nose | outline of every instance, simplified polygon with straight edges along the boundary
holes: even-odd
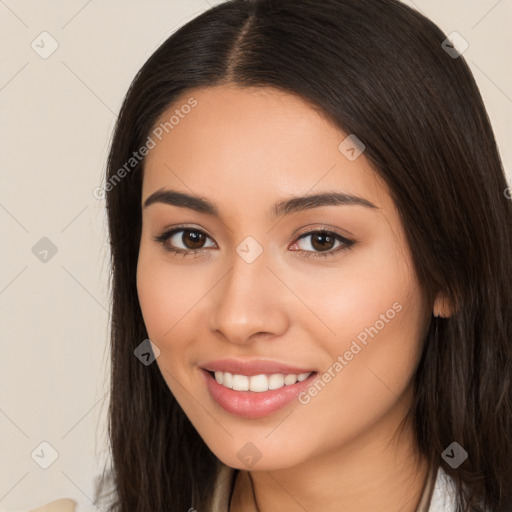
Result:
[[[245,344],[256,339],[281,336],[289,328],[289,313],[286,306],[291,302],[292,294],[269,267],[265,251],[255,261],[249,263],[235,253],[232,267],[211,293],[212,308],[210,312],[209,326],[212,332],[220,333],[226,340],[236,344]]]

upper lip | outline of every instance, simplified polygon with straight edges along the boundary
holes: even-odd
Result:
[[[226,358],[205,363],[201,367],[206,370],[215,372],[219,371],[248,376],[252,376],[262,374],[300,374],[314,372],[315,370],[306,369],[292,366],[280,362],[260,359],[245,360],[231,359]]]

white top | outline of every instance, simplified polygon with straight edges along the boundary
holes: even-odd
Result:
[[[455,487],[452,480],[441,467],[439,467],[435,484],[432,495],[430,506],[427,512],[455,512],[456,506],[455,491]]]

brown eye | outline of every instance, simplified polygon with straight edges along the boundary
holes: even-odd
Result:
[[[169,252],[185,255],[191,255],[199,253],[208,247],[215,247],[215,243],[209,246],[205,246],[205,243],[210,237],[200,230],[187,228],[180,228],[165,232],[159,236],[152,238],[157,242],[163,245],[164,249]]]
[[[332,236],[326,232],[319,232],[312,235],[311,242],[311,246],[316,250],[321,251],[328,250],[332,249],[336,241],[336,239]]]
[[[299,241],[303,240],[310,239],[308,243],[303,244],[304,250],[311,250],[318,251],[322,252],[332,250],[337,242],[341,243],[339,235],[330,232],[324,231],[313,231],[305,234],[299,237]]]
[[[188,230],[182,230],[183,232],[181,239],[182,243],[189,249],[193,250],[202,248],[203,245],[207,237],[202,233],[198,231]]]
[[[346,249],[350,249],[355,243],[355,242],[344,237],[337,233],[324,230],[317,230],[315,231],[311,231],[300,236],[294,246],[296,246],[300,252],[303,252],[306,257],[311,258],[333,256],[340,251]],[[303,243],[301,248],[301,240],[306,240],[309,239],[309,243]]]

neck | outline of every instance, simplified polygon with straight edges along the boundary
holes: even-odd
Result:
[[[427,479],[429,467],[426,460],[417,454],[413,441],[412,429],[407,425],[400,436],[394,435],[405,412],[403,406],[397,405],[397,411],[390,411],[390,416],[359,435],[358,437],[327,453],[323,453],[296,466],[268,471],[239,471],[229,512],[271,512],[278,510],[285,512],[339,512],[357,512],[375,510],[382,512],[416,512]]]

